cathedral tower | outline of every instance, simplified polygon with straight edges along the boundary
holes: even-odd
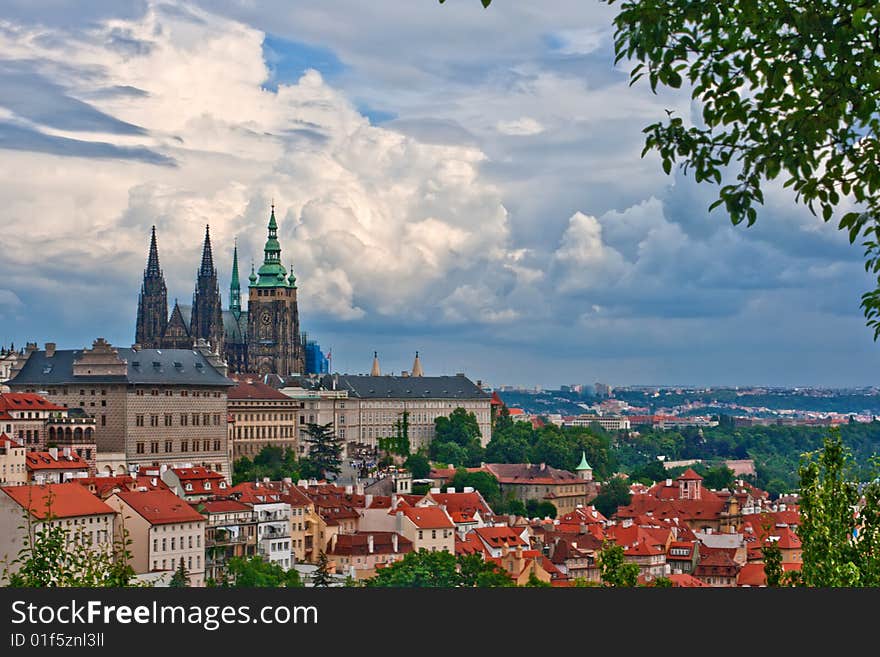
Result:
[[[264,262],[257,272],[250,275],[247,320],[248,368],[253,372],[261,374],[276,373],[282,376],[305,371],[304,355],[300,337],[296,280],[292,270],[289,275],[281,263],[281,250],[277,235],[277,225],[273,204],[268,227],[268,237],[264,249]]]
[[[163,275],[160,267],[157,246],[155,225],[151,232],[151,240],[148,258],[138,302],[135,342],[145,348],[157,348],[161,346],[161,340],[165,332],[168,317],[167,296],[167,290]]]
[[[213,258],[208,225],[206,229],[201,265],[199,269],[193,301],[190,330],[190,335],[193,341],[203,338],[209,342],[211,349],[220,354],[224,353],[222,308],[216,268],[213,263]]]

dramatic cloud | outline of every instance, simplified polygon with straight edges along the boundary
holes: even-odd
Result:
[[[161,261],[172,296],[189,303],[206,223],[210,225],[225,300],[233,240],[237,237],[243,278],[261,260],[269,205],[275,202],[285,263],[298,278],[303,328],[334,352],[334,364],[347,371],[365,371],[373,348],[384,352],[383,369],[408,369],[417,348],[430,372],[465,371],[485,381],[554,384],[562,382],[873,383],[880,358],[858,312],[858,295],[869,286],[857,246],[795,204],[787,190],[772,184],[756,227],[732,227],[720,212],[706,213],[718,189],[662,173],[655,155],[641,158],[644,125],[664,118],[667,108],[689,119],[694,110],[686,94],[659,93],[628,84],[626,65],[614,66],[611,45],[613,7],[561,0],[550,8],[523,0],[483,10],[478,3],[401,3],[397,0],[313,0],[256,3],[231,0],[191,3],[91,1],[68,10],[54,2],[12,2],[0,13],[0,196],[5,240],[0,265],[0,341],[51,340],[80,347],[101,333],[116,343],[129,343],[150,226],[157,225]]]

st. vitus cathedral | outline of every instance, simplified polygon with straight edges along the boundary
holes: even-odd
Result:
[[[289,274],[281,263],[281,249],[277,236],[277,225],[273,205],[268,226],[268,237],[264,249],[264,262],[256,272],[252,269],[249,279],[247,310],[242,310],[241,289],[239,278],[237,244],[234,250],[228,309],[223,310],[208,228],[205,235],[201,264],[198,271],[192,305],[175,304],[169,316],[166,285],[159,261],[156,231],[153,226],[147,264],[139,297],[135,342],[143,348],[191,349],[200,338],[208,341],[212,349],[223,356],[227,362],[230,373],[287,374],[304,373],[304,346],[299,324],[296,278],[291,270]]]

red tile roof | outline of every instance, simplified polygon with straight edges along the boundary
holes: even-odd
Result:
[[[50,513],[57,518],[68,518],[113,513],[113,509],[92,494],[85,488],[76,483],[56,484],[1,487],[3,491],[24,509],[29,509],[35,518],[44,519]]]
[[[402,508],[398,507],[403,513],[408,518],[420,529],[454,528],[454,524],[446,513],[440,507],[414,507],[409,506]]]
[[[737,586],[750,586],[755,587],[762,586],[766,586],[766,576],[763,563],[746,563],[740,570],[737,576]]]
[[[695,480],[702,481],[703,477],[696,473],[692,468],[689,468],[681,474],[676,480],[678,481],[683,480]]]
[[[237,382],[237,385],[229,389],[228,394],[229,400],[284,400],[292,402],[292,398],[282,393],[276,389],[259,381],[259,378],[252,375],[233,374],[228,377]]]
[[[458,492],[454,493],[429,493],[425,496],[425,500],[429,498],[439,505],[444,505],[449,513],[458,513],[467,515],[471,517],[478,511],[485,518],[493,513],[479,492]]]
[[[88,470],[88,463],[74,452],[66,456],[59,450],[57,459],[48,452],[28,452],[25,456],[27,470]]]
[[[170,491],[164,490],[155,490],[151,491],[128,491],[117,493],[116,496],[151,524],[156,525],[204,521],[204,517],[193,509],[190,505]]]
[[[507,526],[499,527],[494,526],[492,527],[486,527],[476,528],[469,533],[473,533],[477,536],[490,548],[496,548],[506,546],[510,548],[521,546],[528,549],[529,544],[523,540],[520,534],[513,529]]]
[[[327,555],[346,556],[366,556],[372,554],[404,554],[413,551],[413,543],[405,537],[394,532],[376,531],[365,531],[349,534],[337,534],[335,547],[327,551]],[[373,540],[373,551],[369,551],[369,539],[371,535]],[[394,536],[397,536],[397,550],[394,549]]]
[[[687,573],[681,574],[674,574],[667,576],[672,582],[674,587],[688,588],[693,587],[709,587],[710,585],[698,579],[692,575]]]
[[[206,500],[198,502],[193,502],[189,504],[199,513],[227,513],[250,512],[252,508],[247,505],[238,501],[230,499],[217,499],[213,500]]]
[[[19,448],[24,446],[4,433],[0,433],[0,447],[9,448]]]
[[[54,404],[43,397],[33,393],[0,393],[0,410],[7,411],[11,410],[52,411],[63,411],[67,410],[65,407]]]

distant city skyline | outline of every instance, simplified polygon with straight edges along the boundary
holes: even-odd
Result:
[[[151,225],[157,225],[170,305],[190,303],[205,224],[209,223],[223,304],[227,308],[233,245],[237,237],[241,273],[261,262],[266,215],[275,201],[283,263],[297,275],[301,329],[333,356],[334,371],[367,374],[376,350],[385,372],[408,370],[418,350],[427,374],[464,373],[489,385],[556,386],[600,381],[617,387],[680,380],[679,386],[865,387],[880,384],[880,347],[864,324],[858,300],[873,283],[863,269],[862,248],[794,202],[788,191],[771,184],[755,227],[733,227],[720,211],[706,212],[718,189],[680,174],[665,176],[655,155],[642,159],[643,127],[673,110],[688,120],[700,114],[687,93],[653,95],[646,85],[628,86],[628,64],[613,65],[613,7],[562,0],[544,8],[522,0],[481,8],[479,3],[321,1],[244,3],[233,0],[163,3],[126,0],[64,5],[36,0],[0,9],[0,200],[5,246],[0,253],[0,345],[55,342],[62,348],[84,348],[100,335],[117,346],[130,346]]]

